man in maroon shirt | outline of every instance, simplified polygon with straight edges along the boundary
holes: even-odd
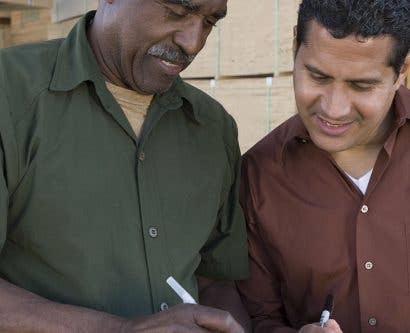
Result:
[[[300,8],[295,47],[294,87],[298,114],[284,123],[244,155],[241,201],[247,217],[251,277],[248,281],[237,283],[253,321],[255,332],[285,333],[296,332],[374,332],[383,333],[410,331],[410,92],[402,86],[409,64],[410,0],[304,0]],[[334,297],[333,319],[322,328],[317,324],[328,294]]]

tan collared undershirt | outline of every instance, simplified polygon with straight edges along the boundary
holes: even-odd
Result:
[[[115,85],[109,82],[106,82],[107,89],[110,91],[118,103],[121,107],[129,122],[138,139],[149,107],[153,97],[153,95],[142,95],[135,91],[118,86]]]

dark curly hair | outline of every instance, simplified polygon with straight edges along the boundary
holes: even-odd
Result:
[[[394,71],[398,74],[403,65],[410,48],[410,0],[303,0],[300,6],[299,11],[296,41],[297,45],[297,51],[306,40],[306,35],[309,28],[308,24],[313,20],[315,20],[324,27],[336,38],[343,38],[353,34],[364,37],[372,37],[385,35],[389,35],[393,37],[395,41],[395,45],[390,56],[389,65],[393,67]]]

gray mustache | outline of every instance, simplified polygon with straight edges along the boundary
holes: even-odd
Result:
[[[148,54],[162,59],[169,62],[179,64],[181,64],[185,66],[189,65],[194,59],[196,55],[188,55],[178,50],[176,50],[170,47],[161,45],[154,45],[148,50]]]

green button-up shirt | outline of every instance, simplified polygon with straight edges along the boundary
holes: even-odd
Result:
[[[108,90],[86,37],[87,23],[95,13],[89,13],[74,28],[67,39],[5,49],[0,54],[0,276],[14,284],[55,301],[84,306],[123,316],[137,316],[158,312],[164,302],[170,306],[181,302],[165,282],[168,276],[173,275],[193,296],[197,297],[196,274],[218,279],[245,279],[248,271],[246,237],[243,215],[237,201],[239,153],[235,123],[219,104],[204,94],[178,79],[167,93],[153,97],[139,141],[117,102]]]

